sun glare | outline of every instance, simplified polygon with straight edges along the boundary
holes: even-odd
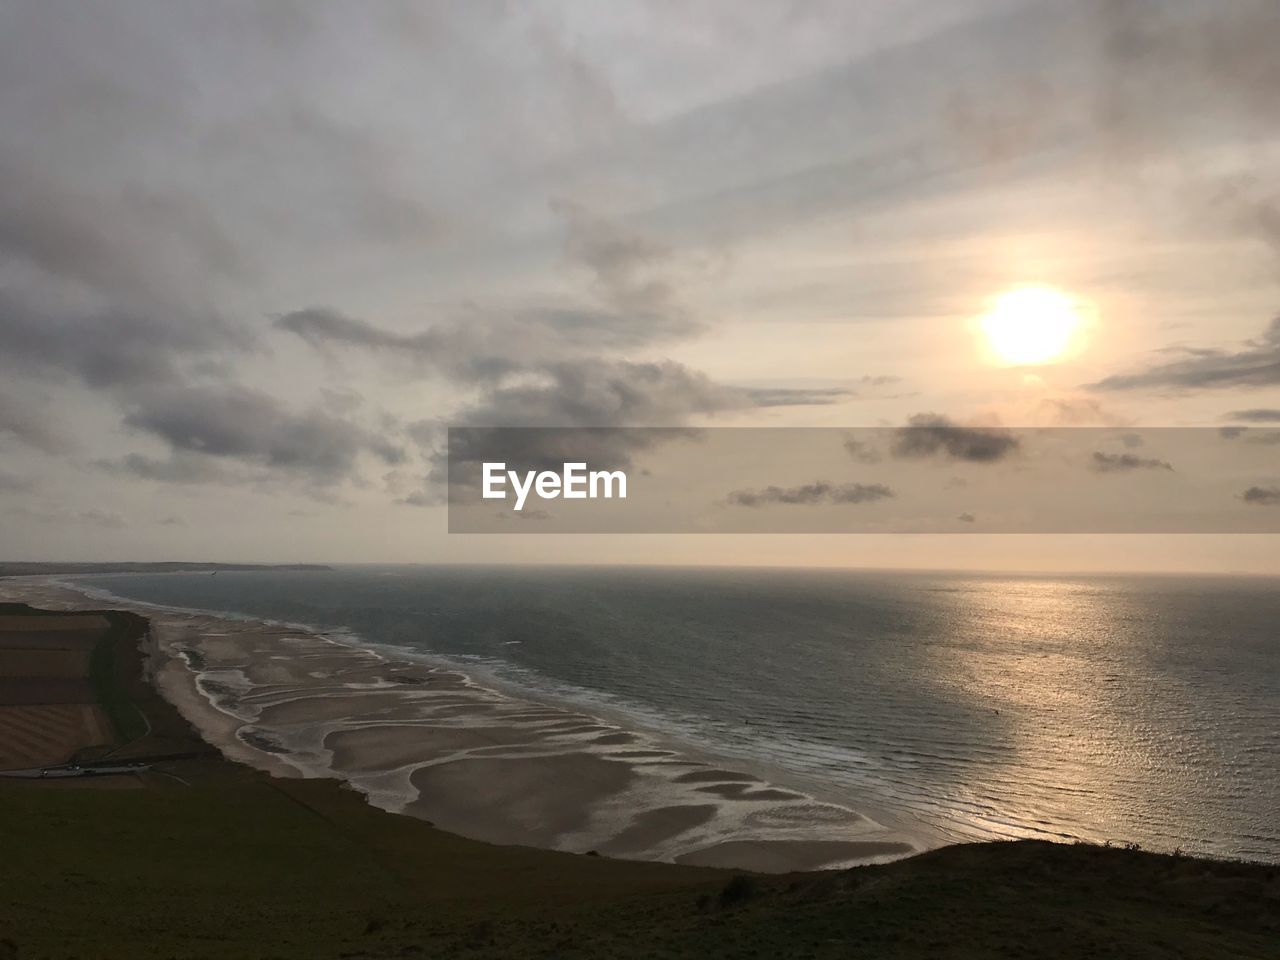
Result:
[[[981,329],[988,346],[998,361],[1011,366],[1040,365],[1059,361],[1068,353],[1082,327],[1081,307],[1077,302],[1063,291],[1049,286],[1029,285],[1011,289],[997,296],[990,312],[981,318]]]

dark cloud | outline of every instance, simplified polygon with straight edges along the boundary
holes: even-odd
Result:
[[[216,456],[182,451],[175,451],[166,458],[155,458],[136,453],[130,453],[117,460],[99,460],[93,465],[110,473],[123,474],[151,481],[174,484],[222,484],[236,482],[245,478],[240,474],[227,468],[226,464]]]
[[[78,315],[41,309],[8,291],[0,290],[0,343],[4,343],[0,364],[21,375],[42,371],[69,374],[90,387],[118,390],[179,379],[182,361],[224,357],[228,351],[246,350],[252,342],[246,328],[213,315],[175,323],[172,318],[143,312],[112,311]]]
[[[566,222],[565,256],[569,265],[586,275],[589,300],[551,305],[471,306],[422,329],[404,333],[391,331],[328,306],[315,306],[281,315],[274,321],[277,328],[297,335],[317,349],[353,348],[376,352],[416,368],[458,381],[491,381],[527,368],[607,352],[624,350],[691,335],[702,329],[681,303],[676,290],[670,251],[609,221],[594,217],[579,205],[559,201],[553,206]],[[814,392],[814,402],[835,400],[843,391]],[[762,391],[760,405],[768,405],[768,391]]]
[[[958,515],[957,520],[966,523],[972,523],[976,522],[976,516],[972,513],[968,512],[964,512]]]
[[[403,353],[432,355],[439,350],[439,341],[431,330],[409,335],[398,334],[383,330],[365,321],[354,318],[330,307],[314,306],[281,315],[274,321],[278,328],[297,335],[317,347],[333,344],[388,350]]]
[[[1237,439],[1246,433],[1249,428],[1240,426],[1224,426],[1219,428],[1218,433],[1223,439],[1230,440]]]
[[[728,502],[735,505],[753,507],[771,503],[812,505],[829,501],[832,491],[832,484],[820,481],[804,485],[787,488],[769,486],[759,491],[740,490],[731,492],[727,498]]]
[[[353,348],[374,352],[402,366],[408,373],[429,373],[460,382],[488,382],[518,372],[530,364],[540,364],[596,350],[622,349],[660,338],[660,331],[623,323],[617,314],[586,308],[519,308],[508,313],[475,311],[411,333],[392,332],[329,307],[312,307],[282,315],[275,320],[277,328],[297,335],[317,349],[332,354],[336,348]]]
[[[34,480],[30,478],[16,475],[5,472],[0,472],[0,492],[14,493],[21,492],[27,492],[33,490],[35,486]]]
[[[235,361],[260,345],[253,321],[239,319],[245,303],[261,303],[267,278],[287,284],[300,264],[314,271],[325,256],[388,243],[420,245],[437,237],[439,222],[423,203],[419,170],[402,144],[359,110],[331,113],[333,99],[315,96],[318,67],[350,33],[320,35],[309,26],[332,20],[245,9],[224,13],[114,7],[72,16],[37,3],[5,10],[0,35],[0,113],[6,129],[24,131],[0,142],[0,376],[48,384],[74,380],[96,394],[90,402],[175,445],[168,458],[131,454],[99,467],[174,483],[257,481],[266,469],[328,481],[342,473],[353,446],[391,463],[403,457],[392,442],[341,420],[342,411],[289,413],[274,401],[242,402],[247,392],[233,380]],[[0,397],[0,432],[52,453],[68,446],[40,416],[32,392],[23,389],[21,402]],[[200,56],[172,57],[193,35],[201,35]],[[264,424],[231,423],[229,418],[249,412],[265,415]],[[201,417],[190,405],[210,396],[216,405]],[[183,443],[196,443],[215,452],[189,455]],[[248,472],[219,465],[238,460],[257,468]]]
[[[414,491],[395,501],[399,505],[415,507],[429,507],[440,506],[446,502],[446,496],[438,484],[430,482],[432,478],[428,478],[428,484],[421,489]]]
[[[595,470],[627,468],[636,454],[666,441],[690,438],[694,432],[678,427],[692,417],[752,406],[748,392],[717,384],[704,375],[673,362],[645,363],[591,361],[551,363],[529,380],[493,388],[477,402],[457,412],[451,425],[469,429],[454,432],[450,451],[434,450],[429,484],[439,485],[445,480],[461,489],[476,484],[481,462],[502,460],[519,469],[559,469],[566,460],[590,463]],[[404,498],[406,503],[420,506],[438,501],[439,495],[429,491]],[[434,432],[416,425],[414,430],[430,437]],[[555,427],[592,428],[585,430],[559,430]]]
[[[1076,426],[1099,424],[1122,425],[1118,418],[1104,408],[1100,402],[1093,398],[1071,397],[1053,397],[1042,399],[1037,403],[1033,419],[1035,423],[1051,425]]]
[[[551,363],[539,369],[530,381],[506,384],[490,390],[481,401],[459,412],[454,422],[466,425],[533,426],[622,426],[680,424],[690,416],[756,406],[750,391],[716,383],[704,374],[672,361],[641,362],[589,360]],[[808,403],[807,393],[802,392],[796,403]]]
[[[319,484],[332,484],[353,474],[358,456],[368,451],[386,463],[402,463],[405,452],[381,437],[350,422],[316,410],[294,413],[266,394],[230,386],[205,387],[157,388],[134,400],[124,420],[127,426],[163,439],[177,452],[230,460],[296,474]],[[151,472],[152,479],[191,477],[192,460],[177,459],[161,464],[141,458],[125,459],[124,468]]]
[[[880,462],[882,458],[881,454],[868,443],[857,439],[849,435],[843,442],[843,447],[852,459],[860,463],[875,463]]]
[[[1260,338],[1246,342],[1241,349],[1233,352],[1214,349],[1185,350],[1186,356],[1176,360],[1157,364],[1136,373],[1112,376],[1091,385],[1094,389],[1109,390],[1157,389],[1179,392],[1206,389],[1244,387],[1264,387],[1280,385],[1280,317],[1276,317]]]
[[[527,367],[604,350],[621,350],[663,338],[663,330],[609,311],[583,307],[520,307],[507,312],[494,308],[483,311],[473,307],[462,315],[410,333],[393,332],[330,307],[315,306],[281,315],[274,321],[277,328],[298,336],[315,348],[330,354],[342,347],[374,352],[417,374],[429,373],[464,383],[493,381]]]
[[[1145,444],[1145,440],[1140,434],[1134,433],[1126,433],[1121,436],[1120,439],[1124,446],[1129,449],[1136,449],[1141,447]]]
[[[769,504],[808,505],[831,504],[860,504],[894,497],[893,490],[882,484],[851,483],[839,485],[823,481],[817,481],[812,483],[788,488],[771,485],[760,490],[740,490],[731,492],[727,498],[729,504],[747,507],[757,507]]]
[[[565,254],[569,262],[585,270],[600,302],[609,307],[615,318],[635,330],[645,341],[692,334],[702,327],[691,318],[679,299],[670,272],[674,259],[670,250],[612,222],[594,215],[580,204],[567,201],[555,201],[552,208],[566,220]]]
[[[1266,408],[1253,408],[1234,411],[1225,415],[1223,419],[1262,423],[1273,422],[1280,422],[1280,409]]]
[[[642,362],[593,359],[552,363],[529,369],[523,376],[491,386],[474,402],[454,412],[449,450],[442,449],[442,425],[426,420],[411,424],[406,431],[426,449],[430,468],[424,489],[404,497],[400,502],[419,506],[439,504],[446,481],[461,493],[477,485],[481,462],[506,461],[512,469],[560,469],[564,462],[587,462],[594,469],[629,469],[636,455],[662,444],[696,439],[698,431],[687,426],[693,419],[766,406],[814,404],[812,390],[773,389],[763,402],[755,390],[723,384],[674,361]]]
[[[251,269],[211,213],[197,198],[129,183],[102,195],[82,191],[73,184],[53,179],[32,163],[20,165],[0,155],[0,261],[23,265],[48,278],[135,299],[171,296],[194,277],[244,280]]]
[[[10,436],[46,453],[60,452],[68,448],[69,444],[50,419],[32,398],[22,399],[0,391],[0,437]]]
[[[1156,469],[1172,471],[1173,467],[1170,463],[1158,459],[1148,458],[1142,458],[1130,453],[1115,454],[1097,451],[1092,454],[1090,466],[1095,472],[1106,473],[1125,472],[1135,470],[1147,470]]]
[[[363,320],[352,317],[331,307],[313,306],[280,315],[274,320],[277,328],[296,335],[314,347],[323,350],[332,347],[353,347],[376,351],[386,351],[389,355],[421,363],[439,363],[444,367],[452,352],[441,333],[431,329],[411,334],[400,334],[385,330]]]
[[[1251,486],[1239,496],[1246,504],[1267,506],[1274,505],[1280,505],[1280,486],[1263,487],[1259,486]]]
[[[806,405],[829,405],[852,396],[852,392],[843,388],[754,388],[746,389],[746,395],[754,406],[764,407]]]
[[[1021,446],[1019,438],[1004,429],[959,426],[944,416],[931,413],[924,413],[911,416],[907,426],[896,429],[892,451],[894,456],[902,458],[920,458],[938,456],[954,460],[978,463],[998,462],[1017,452]]]
[[[446,479],[455,493],[465,499],[478,483],[483,462],[504,462],[508,469],[522,472],[547,470],[559,472],[565,462],[584,462],[592,469],[629,469],[638,454],[665,444],[698,439],[699,432],[695,429],[674,427],[586,427],[582,428],[528,427],[462,427],[449,430],[448,449],[434,452],[431,458],[434,465],[427,490],[414,492],[402,500],[409,505],[429,505],[440,501],[440,495],[434,488]]]

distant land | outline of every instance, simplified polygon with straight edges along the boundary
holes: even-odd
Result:
[[[322,564],[275,564],[219,563],[183,561],[155,562],[109,562],[103,563],[81,562],[0,562],[0,578],[6,577],[68,574],[198,572],[272,570],[324,571],[332,568]]]

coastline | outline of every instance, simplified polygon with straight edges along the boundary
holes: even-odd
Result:
[[[0,596],[51,608],[84,609],[109,605],[139,613],[151,620],[150,653],[155,686],[224,756],[279,777],[335,778],[351,785],[375,807],[429,821],[441,829],[477,840],[615,857],[774,872],[838,868],[900,859],[938,844],[923,836],[884,826],[862,811],[814,798],[587,713],[519,697],[480,685],[466,673],[335,640],[300,626],[166,608],[119,598],[106,599],[53,577],[0,580]]]

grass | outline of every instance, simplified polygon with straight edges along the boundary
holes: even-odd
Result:
[[[436,830],[425,822],[383,813],[331,780],[274,780],[205,751],[204,755],[160,764],[139,789],[108,789],[106,784],[0,783],[0,958],[341,958],[446,957],[481,958],[934,958],[1280,958],[1280,867],[1207,861],[1120,849],[1025,842],[954,846],[896,863],[841,872],[770,877],[482,844]],[[151,731],[129,748],[189,752],[202,744],[180,716],[141,680],[139,655],[125,642],[115,648],[121,693],[146,713]]]
[[[146,620],[126,612],[110,611],[104,613],[111,627],[91,652],[89,667],[90,681],[100,706],[110,722],[118,742],[122,744],[141,738],[148,732],[148,723],[145,716],[129,695],[127,677],[136,665],[131,654],[146,630]]]

